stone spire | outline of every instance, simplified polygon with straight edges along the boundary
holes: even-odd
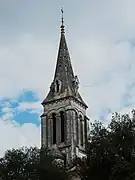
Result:
[[[88,122],[89,120],[86,115],[86,110],[87,106],[81,97],[78,90],[79,88],[79,81],[77,77],[74,73],[72,68],[71,61],[65,36],[65,29],[63,15],[63,8],[62,11],[62,18],[61,27],[59,48],[57,57],[57,61],[54,75],[53,80],[51,84],[49,92],[42,104],[43,106],[43,113],[41,116],[41,146],[49,149],[51,155],[55,155],[59,158],[64,160],[64,165],[69,165],[76,155],[78,157],[82,156],[86,156],[87,135],[88,127]]]
[[[60,40],[58,53],[56,66],[54,78],[52,83],[50,87],[50,90],[47,96],[43,102],[42,104],[45,104],[62,98],[66,98],[71,97],[77,100],[78,101],[87,108],[87,106],[83,100],[82,99],[79,93],[78,94],[79,82],[77,76],[75,76],[72,68],[71,61],[68,48],[66,41],[65,34],[65,30],[63,14],[63,9],[61,9],[62,15],[61,28],[61,35]]]

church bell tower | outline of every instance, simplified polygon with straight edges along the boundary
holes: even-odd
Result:
[[[75,156],[81,157],[86,155],[87,134],[88,130],[88,123],[89,119],[87,118],[86,113],[87,106],[79,93],[79,82],[78,78],[74,73],[72,67],[71,61],[65,36],[63,16],[63,9],[62,12],[62,18],[61,31],[59,47],[56,66],[53,82],[51,84],[50,89],[48,94],[42,103],[44,110],[43,114],[41,116],[41,146],[50,149],[51,152],[57,155],[66,157],[66,162],[70,164]]]

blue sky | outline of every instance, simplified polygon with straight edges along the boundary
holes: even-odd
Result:
[[[31,91],[25,91],[20,94],[17,100],[9,99],[2,99],[0,102],[0,108],[1,110],[0,115],[3,116],[7,113],[12,113],[13,121],[15,120],[15,121],[21,125],[23,125],[25,123],[32,123],[37,125],[38,127],[40,124],[40,120],[39,115],[41,112],[40,108],[40,104],[37,97],[35,93]],[[32,106],[34,105],[38,106],[36,107]],[[39,109],[38,107],[39,105]]]
[[[41,104],[47,93],[53,77],[57,54],[60,34],[60,18],[61,14],[60,9],[62,5],[65,11],[64,15],[65,21],[66,37],[68,44],[72,63],[75,73],[79,76],[81,94],[89,107],[88,112],[88,116],[92,119],[100,119],[106,124],[109,120],[111,113],[116,111],[121,112],[127,112],[135,107],[135,48],[135,20],[134,22],[135,13],[134,9],[135,5],[135,0],[89,0],[83,1],[79,0],[70,1],[72,0],[57,0],[57,2],[50,0],[25,0],[21,1],[11,0],[1,0],[0,3],[0,58],[1,62],[0,69],[0,80],[1,84],[0,93],[0,135],[2,138],[2,142],[0,145],[0,157],[6,149],[19,147],[25,145],[29,146],[34,145],[40,146],[40,116],[43,110]]]

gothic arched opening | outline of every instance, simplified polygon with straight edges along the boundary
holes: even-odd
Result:
[[[76,124],[76,138],[77,146],[79,143],[79,131],[78,120],[78,116],[77,112],[75,112]]]
[[[64,142],[65,140],[65,116],[63,111],[60,112],[61,126],[61,142]]]
[[[56,80],[56,91],[58,94],[59,90],[59,82],[60,81]]]
[[[56,114],[54,113],[52,114],[53,124],[53,144],[56,144]]]
[[[83,122],[81,114],[79,117],[80,121],[80,145],[83,146],[83,140],[84,142],[83,135]]]

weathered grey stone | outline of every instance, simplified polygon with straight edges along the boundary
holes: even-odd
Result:
[[[62,29],[61,34],[59,49],[55,73],[53,81],[51,84],[50,90],[47,96],[42,103],[44,109],[44,113],[46,116],[41,115],[41,142],[42,146],[47,147],[54,153],[55,152],[61,156],[66,156],[67,162],[68,164],[73,160],[74,156],[84,156],[85,152],[87,137],[87,124],[88,118],[86,118],[86,112],[87,106],[83,100],[79,93],[79,82],[78,78],[74,75],[69,54],[67,45],[64,32],[64,29]],[[52,113],[56,113],[56,144],[53,144],[53,124]],[[62,119],[60,117],[60,113],[62,110],[64,113],[64,132],[65,138],[64,142],[61,142],[61,134],[62,136],[61,127],[61,123]],[[81,140],[80,127],[80,121],[79,116],[82,115],[83,128],[83,132],[82,137],[83,135],[84,143],[81,147],[80,138]],[[64,26],[61,27],[64,28]]]

